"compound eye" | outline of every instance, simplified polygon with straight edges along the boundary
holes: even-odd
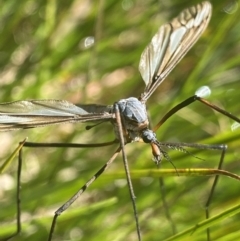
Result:
[[[154,141],[155,139],[156,141],[156,135],[152,130],[146,129],[147,130],[143,130],[142,133],[142,138],[145,143],[150,143]]]

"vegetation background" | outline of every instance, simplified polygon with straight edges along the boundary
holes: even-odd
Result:
[[[58,1],[0,0],[0,101],[5,102],[26,99],[64,99],[74,103],[87,103],[112,104],[117,100],[133,96],[138,97],[145,88],[138,71],[138,65],[141,53],[161,25],[176,16],[182,9],[201,2],[193,0],[137,0],[102,0],[98,1],[82,0]],[[148,101],[147,105],[153,127],[170,108],[193,94],[200,86],[207,85],[213,90],[209,100],[239,117],[240,57],[240,11],[238,1],[222,0],[212,0],[213,12],[209,26],[201,38]],[[112,147],[88,149],[50,148],[36,149],[24,148],[24,160],[21,189],[22,217],[23,230],[20,235],[11,240],[47,240],[49,230],[54,211],[70,197],[110,158],[117,146]],[[124,176],[120,154],[111,167],[63,214],[59,218],[53,240],[136,240],[136,233],[129,193]],[[224,169],[234,173],[240,174],[239,128],[232,131],[231,126],[235,122],[197,102],[174,114],[157,132],[158,140],[163,141],[201,143],[228,144],[228,150],[225,158]],[[165,240],[173,235],[171,223],[166,218],[159,187],[158,178],[150,175],[146,170],[156,168],[151,160],[151,150],[149,146],[141,143],[133,143],[126,147],[134,187],[142,232],[144,240]],[[179,177],[175,175],[164,178],[167,204],[177,233],[192,227],[205,219],[205,205],[214,177],[201,176],[197,177]],[[38,142],[97,143],[114,140],[113,126],[104,123],[86,132],[84,124],[73,124],[59,125],[42,128],[1,133],[0,138],[1,149],[0,154],[2,164],[16,147],[18,142],[28,136],[28,141]],[[15,229],[16,204],[15,203],[17,159],[11,165],[0,177],[0,237],[13,233]],[[240,182],[226,177],[221,177],[210,208],[211,216],[221,213],[239,204]],[[189,150],[203,161],[181,152],[169,151],[169,155],[177,168],[216,168],[220,157],[219,151],[199,151]],[[211,228],[211,240],[238,240],[240,236],[240,217],[239,208],[235,214],[215,223]],[[206,232],[203,230],[184,237],[180,240],[206,240]],[[163,161],[161,170],[173,168],[170,163]],[[141,177],[137,176],[139,170],[143,171]]]

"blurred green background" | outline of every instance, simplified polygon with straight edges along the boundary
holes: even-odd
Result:
[[[0,2],[0,101],[5,102],[23,99],[64,99],[74,103],[88,103],[111,104],[120,99],[132,96],[138,97],[145,87],[138,71],[138,65],[141,53],[161,25],[174,17],[183,9],[200,2],[189,0],[170,0],[166,1],[140,0],[104,0],[96,1],[84,0],[58,1],[54,0],[44,1],[21,1],[9,0]],[[170,108],[192,95],[200,86],[207,85],[212,89],[210,101],[240,117],[239,101],[240,57],[240,10],[237,1],[224,1],[214,0],[212,18],[206,31],[198,42],[147,102],[147,106],[153,127]],[[47,240],[49,230],[54,211],[70,197],[110,158],[117,146],[112,147],[88,149],[52,148],[37,149],[23,148],[24,159],[21,190],[22,216],[23,229],[20,235],[11,240]],[[118,177],[119,172],[124,171],[120,155],[108,170],[63,214],[59,218],[53,240],[137,240],[129,193],[124,176]],[[233,121],[215,112],[199,103],[194,103],[173,116],[157,132],[158,140],[163,141],[201,143],[228,144],[228,150],[225,158],[224,169],[240,175],[239,141],[240,133],[239,129],[231,130]],[[166,198],[177,233],[193,226],[205,219],[205,205],[214,177],[177,177],[176,175],[164,178]],[[97,143],[114,140],[113,126],[105,123],[89,131],[85,130],[85,124],[69,124],[35,129],[1,133],[0,138],[1,149],[0,153],[1,163],[10,155],[20,141],[27,137],[30,142]],[[173,235],[171,225],[166,218],[159,187],[159,179],[146,174],[139,178],[133,178],[133,182],[141,227],[144,240],[163,240]],[[0,177],[0,237],[11,234],[15,229],[16,204],[15,203],[17,159]],[[240,182],[221,176],[210,209],[213,216],[239,204]],[[216,168],[220,157],[219,151],[190,151],[204,160],[197,159],[189,155],[175,151],[168,151],[176,168]],[[151,147],[141,143],[133,143],[126,147],[130,168],[133,174],[138,170],[157,169],[152,161]],[[236,214],[214,225],[211,229],[212,240],[238,240],[240,236],[240,214]],[[200,231],[180,240],[206,240],[206,231]],[[172,168],[171,164],[164,161],[161,168]]]

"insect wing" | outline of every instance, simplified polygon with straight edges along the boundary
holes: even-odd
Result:
[[[182,11],[178,17],[174,18],[171,22],[160,27],[158,31],[149,44],[142,53],[139,65],[139,70],[146,85],[145,90],[140,99],[145,102],[162,82],[170,72],[198,39],[206,28],[210,19],[212,8],[210,2],[204,2],[202,3]]]
[[[29,101],[21,101],[11,102],[0,104],[0,131],[7,131],[17,129],[26,128],[30,128],[54,124],[70,122],[77,122],[100,121],[109,120],[113,118],[111,113],[110,115],[111,106],[86,105],[78,106],[74,105],[69,102],[62,100],[31,100]],[[93,112],[89,112],[90,109]]]

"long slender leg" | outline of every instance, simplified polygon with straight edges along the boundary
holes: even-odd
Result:
[[[43,147],[48,148],[54,148],[52,147],[60,148],[58,147],[67,148],[84,148],[101,147],[107,146],[118,143],[120,141],[114,140],[113,141],[102,143],[85,144],[75,143],[44,143],[26,142],[24,143],[24,147],[28,147],[41,148]]]
[[[16,197],[17,207],[17,230],[16,234],[20,233],[21,229],[21,197],[20,199],[21,193],[21,179],[22,163],[22,150],[21,148],[19,152],[18,165],[17,182],[17,193]]]
[[[186,152],[187,154],[191,154],[191,153],[184,149],[183,148],[183,147],[187,147],[205,150],[220,150],[221,154],[218,166],[218,170],[222,169],[222,167],[227,147],[226,145],[210,145],[206,144],[186,143],[175,143],[165,142],[160,144],[162,145],[160,146],[164,146],[169,148],[178,150]],[[166,200],[164,186],[164,182],[163,178],[159,178],[160,189],[162,198],[163,205],[165,210],[165,213],[166,217],[171,225],[173,233],[174,235],[176,232],[176,228],[171,216],[168,205]],[[210,216],[209,211],[210,204],[212,200],[217,183],[219,179],[219,175],[216,175],[213,182],[209,195],[209,196],[205,205],[205,215],[207,220]],[[210,235],[210,230],[208,227],[207,232],[207,240],[209,241],[211,240]]]
[[[179,104],[174,107],[168,112],[167,112],[163,117],[158,123],[153,130],[155,131],[168,119],[174,114],[180,110],[181,109],[189,105],[197,100],[220,113],[230,118],[231,119],[235,120],[236,122],[240,123],[240,119],[228,112],[220,108],[215,105],[214,105],[202,98],[196,95],[194,95],[183,101]]]
[[[219,175],[216,175],[213,182],[212,188],[211,188],[209,196],[205,205],[206,218],[207,220],[210,216],[209,211],[209,207],[215,190],[219,179]],[[218,167],[218,169],[222,169],[222,167],[224,160],[226,149],[226,145],[225,147],[222,151],[219,164]],[[207,240],[209,241],[211,240],[210,235],[210,230],[208,227],[207,232]]]
[[[134,214],[137,232],[138,238],[139,241],[143,240],[141,238],[141,236],[140,227],[138,217],[137,209],[135,199],[136,199],[132,183],[129,169],[128,164],[127,157],[126,155],[124,145],[125,147],[124,140],[122,126],[121,118],[118,106],[117,104],[114,105],[115,109],[116,117],[116,121],[118,125],[118,129],[120,142],[120,146],[122,151],[123,161],[124,166],[127,180],[128,185],[131,199],[133,207]]]
[[[21,179],[22,161],[22,149],[20,149],[18,159],[17,177],[17,184],[16,201],[16,207],[17,215],[16,220],[17,218],[16,231],[14,233],[9,236],[5,237],[2,239],[0,239],[1,240],[8,240],[17,235],[21,232],[21,198],[20,200],[21,189],[20,184],[21,186]]]
[[[15,236],[17,236],[21,231],[21,180],[22,162],[23,158],[22,157],[22,153],[23,147],[38,148],[54,148],[52,147],[61,148],[84,148],[101,147],[108,146],[119,142],[116,140],[104,143],[87,144],[73,143],[40,143],[26,142],[26,138],[24,141],[20,142],[18,147],[16,149],[0,168],[0,173],[2,173],[6,168],[13,160],[18,153],[17,181],[16,194],[16,207],[17,211],[16,220],[17,220],[16,227],[16,231],[12,234],[8,236],[1,238],[0,240],[8,240]],[[113,157],[104,165],[105,169],[102,172],[108,167],[115,158],[116,152]],[[95,175],[95,179],[102,173],[100,173],[103,168],[103,166]],[[91,184],[86,183],[86,188]],[[120,148],[118,151],[117,153],[120,152]]]
[[[181,109],[189,105],[197,100],[204,104],[205,105],[226,116],[234,120],[239,123],[240,123],[240,119],[228,112],[211,103],[197,95],[195,95],[190,97],[174,107],[168,112],[163,116],[163,117],[158,123],[153,130],[157,131],[161,125],[165,123],[166,120],[170,118],[170,117]],[[197,147],[195,148],[206,149],[218,149],[222,150],[222,152],[218,167],[218,169],[221,169],[224,159],[226,147],[225,145],[219,145],[219,149],[216,144],[216,148],[213,148],[213,144],[208,148],[209,147],[203,148],[205,146],[203,145],[194,146]],[[214,180],[213,185],[210,192],[209,197],[207,201],[205,206],[206,212],[206,218],[209,218],[209,206],[211,202],[213,195],[215,189],[218,181],[219,176],[216,176]],[[165,208],[167,208],[165,199],[164,194],[163,187],[164,185],[163,180],[159,180],[160,185],[160,189],[163,197],[163,204]],[[167,219],[168,219],[170,223],[172,223],[172,219],[169,212],[165,211]],[[208,228],[207,231],[207,240],[210,241],[210,232]],[[185,146],[182,144],[187,144],[185,143],[179,143],[178,146]],[[173,232],[174,232],[174,226],[175,225],[171,224]],[[189,148],[191,144],[187,145]]]
[[[52,223],[49,234],[48,241],[51,241],[52,239],[58,216],[62,214],[66,209],[70,208],[69,207],[91,184],[104,172],[115,159],[119,153],[121,149],[120,146],[115,152],[114,154],[104,166],[94,175],[90,178],[88,182],[81,187],[73,196],[56,211],[52,221]]]
[[[9,236],[3,238],[0,240],[8,240],[17,235],[21,232],[21,201],[20,197],[21,189],[20,184],[21,186],[21,179],[22,161],[22,149],[25,143],[26,139],[24,141],[20,142],[18,147],[17,148],[4,164],[2,165],[0,174],[1,174],[6,167],[6,166],[10,164],[18,152],[18,158],[17,177],[17,183],[16,200],[17,218],[17,228],[15,232]]]

